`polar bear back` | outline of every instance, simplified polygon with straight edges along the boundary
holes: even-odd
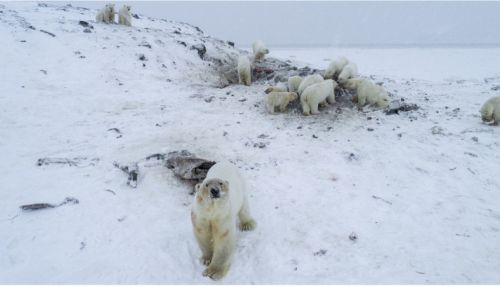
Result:
[[[306,88],[313,84],[321,82],[324,80],[322,76],[318,74],[314,74],[306,77],[302,80],[298,88],[298,94],[301,95]]]
[[[231,163],[226,161],[221,162],[217,163],[210,168],[204,181],[205,182],[211,179],[218,179],[223,180],[228,182],[229,188],[228,196],[230,201],[233,214],[236,216],[243,204],[243,200],[245,195],[246,189],[246,184],[239,170],[236,166]]]
[[[347,58],[343,57],[339,57],[339,58],[331,62],[325,72],[324,78],[327,79],[336,79],[336,78],[342,70],[349,62]]]
[[[339,75],[338,78],[339,82],[343,82],[351,78],[357,77],[358,75],[358,70],[356,64],[349,62],[342,70]]]

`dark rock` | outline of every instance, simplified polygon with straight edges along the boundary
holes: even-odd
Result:
[[[90,33],[93,31],[91,29],[87,28],[82,31],[85,33]]]
[[[45,30],[40,29],[39,31],[47,34],[53,37],[56,37],[56,35],[52,33]]]
[[[227,40],[227,44],[232,47],[236,46],[235,45],[234,42],[228,41]]]
[[[183,41],[177,41],[177,43],[184,46],[185,47],[187,47],[187,44]]]
[[[385,112],[386,116],[387,115],[399,114],[399,112],[405,112],[417,110],[419,109],[419,106],[415,104],[411,104],[403,103],[397,101],[393,101]]]
[[[141,18],[137,15],[139,14],[132,14],[132,17],[136,19],[140,19]]]
[[[197,50],[198,52],[198,54],[201,59],[203,59],[205,54],[206,54],[207,51],[205,45],[201,44],[197,44],[192,46],[191,45],[191,49]]]
[[[349,239],[352,241],[356,241],[358,238],[357,234],[354,232],[353,232],[349,235]]]
[[[147,60],[144,54],[139,54],[139,60],[142,61],[146,61]]]

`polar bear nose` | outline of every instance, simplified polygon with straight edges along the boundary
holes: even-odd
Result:
[[[216,188],[212,188],[210,192],[212,196],[212,198],[216,198],[220,197],[220,191]]]

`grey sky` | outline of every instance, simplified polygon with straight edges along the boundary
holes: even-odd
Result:
[[[207,1],[185,2],[165,2],[131,1],[126,3],[131,4],[133,12],[159,18],[183,21],[198,26],[210,35],[226,40],[232,40],[240,46],[249,46],[255,39],[261,39],[270,46],[316,46],[389,45],[500,45],[500,2],[320,2],[306,1],[254,2],[217,2]],[[73,2],[74,5],[100,9],[104,2]],[[121,6],[119,1],[109,1]]]

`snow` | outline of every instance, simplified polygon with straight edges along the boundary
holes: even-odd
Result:
[[[420,105],[420,110],[392,116],[366,107],[363,112],[342,103],[321,110],[322,115],[307,117],[293,111],[272,116],[265,111],[263,84],[217,88],[212,66],[188,46],[205,41],[208,56],[223,58],[238,51],[186,24],[144,17],[133,19],[132,27],[94,23],[95,12],[57,5],[39,8],[36,3],[4,3],[0,8],[1,55],[0,138],[2,184],[0,190],[0,283],[111,284],[119,283],[206,284],[215,283],[201,275],[200,253],[191,228],[190,211],[193,198],[191,186],[175,177],[169,169],[153,164],[142,164],[137,189],[126,186],[126,174],[112,166],[114,162],[136,162],[154,153],[186,149],[205,159],[229,160],[239,166],[251,186],[249,194],[250,209],[259,226],[252,232],[238,233],[237,248],[230,271],[221,284],[304,283],[384,283],[500,283],[500,225],[499,128],[482,123],[478,111],[484,100],[499,94],[500,72],[494,64],[500,62],[500,49],[270,49],[270,57],[292,60],[301,65],[325,69],[329,60],[344,55],[357,63],[360,73],[383,83],[393,98]],[[95,166],[36,166],[37,159],[45,157],[100,158]],[[79,204],[25,213],[18,206],[37,202],[60,203],[66,197],[77,197]],[[86,20],[95,27],[93,33],[84,33],[77,21]],[[119,128],[123,136],[118,138],[109,128]],[[359,237],[355,242],[348,239],[352,231]],[[39,28],[56,34],[56,38],[40,32]],[[153,48],[138,46],[144,41]],[[142,53],[148,61],[137,60]],[[182,34],[172,33],[180,27]],[[28,29],[27,22],[37,30]]]

